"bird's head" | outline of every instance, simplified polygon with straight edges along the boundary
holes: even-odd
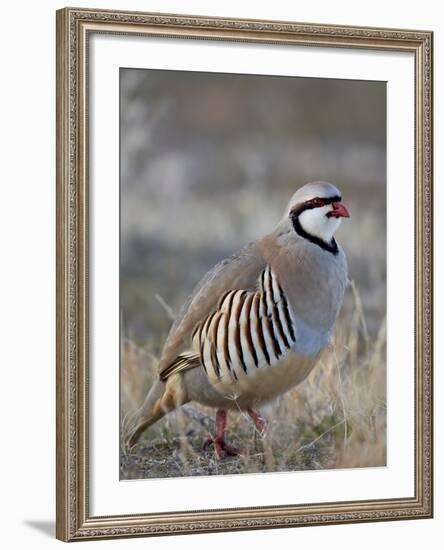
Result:
[[[337,253],[337,245],[334,239],[334,235],[340,224],[342,218],[347,218],[350,216],[348,211],[342,203],[342,199],[340,191],[332,184],[325,182],[313,182],[305,185],[296,191],[288,204],[285,218],[290,220],[293,228],[299,235],[317,244],[333,253]]]

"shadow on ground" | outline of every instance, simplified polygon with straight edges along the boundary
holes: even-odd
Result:
[[[52,537],[50,538],[55,538],[55,521],[51,520],[24,520],[24,524],[42,533],[47,536]]]

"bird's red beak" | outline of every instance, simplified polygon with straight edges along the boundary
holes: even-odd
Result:
[[[337,217],[335,218],[343,217],[347,218],[351,216],[350,215],[348,211],[344,205],[342,203],[338,202],[333,202],[332,204],[333,210],[331,210],[328,214],[329,217]]]

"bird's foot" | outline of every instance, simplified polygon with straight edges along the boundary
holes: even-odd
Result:
[[[203,449],[206,449],[212,445],[214,446],[215,454],[218,460],[226,456],[233,456],[244,455],[246,454],[244,449],[238,448],[230,445],[226,443],[224,439],[219,437],[214,437],[209,435],[205,441],[203,445]]]

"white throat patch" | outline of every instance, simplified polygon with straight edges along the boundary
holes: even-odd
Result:
[[[299,221],[302,228],[306,233],[320,239],[329,244],[340,225],[341,221],[341,218],[331,217],[327,217],[327,213],[331,210],[331,205],[326,205],[326,206],[305,210],[299,215]]]

